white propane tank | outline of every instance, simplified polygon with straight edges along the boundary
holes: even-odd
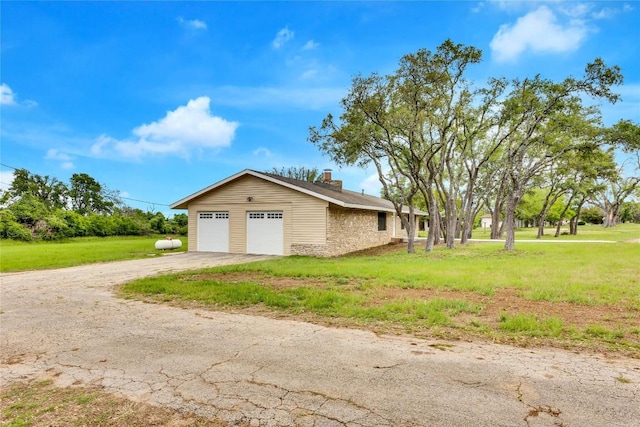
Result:
[[[176,240],[169,238],[165,239],[156,241],[155,246],[156,249],[160,250],[175,249],[179,248],[183,245],[182,244],[181,240],[177,239],[174,239]]]

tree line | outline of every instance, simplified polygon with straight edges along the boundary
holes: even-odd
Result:
[[[586,66],[583,76],[556,81],[538,75],[521,79],[491,78],[483,85],[474,84],[467,77],[470,67],[482,61],[482,51],[447,40],[433,52],[423,49],[401,58],[398,69],[392,74],[357,75],[341,103],[342,113],[338,119],[328,114],[320,125],[310,127],[309,140],[338,165],[375,166],[384,197],[392,201],[411,237],[414,230],[414,209],[424,207],[429,213],[430,224],[426,245],[428,251],[442,239],[450,249],[459,238],[463,245],[471,236],[476,216],[484,210],[492,215],[491,238],[505,238],[505,250],[514,249],[517,210],[524,198],[536,189],[542,192],[543,205],[534,221],[542,228],[553,206],[562,203],[557,222],[570,220],[572,233],[577,233],[577,222],[582,208],[590,203],[603,209],[605,226],[614,226],[618,220],[625,200],[637,193],[640,186],[640,126],[625,119],[610,127],[603,126],[598,105],[586,105],[585,99],[615,103],[621,99],[612,88],[624,83],[620,67],[606,65],[599,57]],[[615,162],[615,151],[623,151],[629,160],[621,166]],[[414,241],[410,236],[408,252],[414,252]],[[408,218],[401,214],[403,205],[409,208]]]
[[[116,191],[110,190],[86,173],[73,174],[67,184],[54,177],[33,174],[25,169],[15,169],[14,178],[9,188],[0,194],[0,238],[26,241],[39,240],[58,240],[71,237],[92,236],[114,236],[164,234],[186,234],[188,218],[186,214],[178,214],[169,219],[159,212],[151,212],[126,206]]]

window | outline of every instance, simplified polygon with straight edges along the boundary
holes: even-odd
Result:
[[[386,229],[386,212],[378,212],[378,231],[385,231]]]

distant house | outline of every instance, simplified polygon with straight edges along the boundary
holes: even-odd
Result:
[[[481,224],[480,224],[482,229],[486,229],[491,228],[492,222],[492,215],[490,214],[483,214],[481,218]]]
[[[483,216],[482,214],[480,225],[482,229],[490,229],[492,225],[492,215],[490,214],[484,214]],[[526,226],[525,221],[517,218],[515,219],[516,227],[517,228],[522,228]],[[500,221],[498,225],[502,228],[502,221]]]
[[[395,238],[408,237],[391,202],[377,197],[342,189],[342,181],[332,180],[331,170],[326,170],[322,182],[313,183],[250,170],[244,170],[182,199],[170,206],[175,209],[188,209],[188,239],[190,251],[286,255],[334,256],[390,243]],[[416,215],[426,215],[424,211],[416,210]]]

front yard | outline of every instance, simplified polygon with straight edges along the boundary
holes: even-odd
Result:
[[[567,348],[617,352],[640,358],[640,244],[619,242],[606,244],[572,243],[536,244],[519,243],[515,252],[505,252],[496,245],[479,243],[450,250],[440,247],[432,253],[406,254],[404,244],[338,258],[289,257],[263,262],[143,279],[125,285],[120,289],[121,296],[214,310],[223,310],[283,318],[296,319],[330,325],[370,329],[379,333],[392,333],[451,339],[479,339],[525,346],[548,345]]]

